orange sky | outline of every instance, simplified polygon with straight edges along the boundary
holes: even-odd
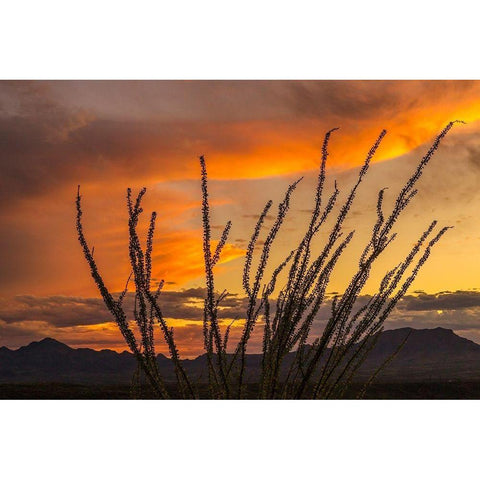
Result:
[[[359,246],[373,219],[376,191],[389,185],[392,198],[434,138],[448,121],[460,118],[469,124],[453,128],[419,183],[419,194],[398,227],[400,238],[391,257],[381,261],[369,287],[372,291],[379,274],[416,239],[432,218],[442,225],[454,225],[417,279],[413,287],[432,294],[439,291],[471,290],[478,286],[480,231],[476,217],[477,194],[480,169],[480,82],[435,81],[203,82],[80,82],[0,82],[0,156],[1,248],[4,266],[1,273],[0,344],[15,346],[48,335],[73,344],[122,348],[114,325],[86,316],[65,327],[24,309],[16,296],[31,295],[44,304],[49,296],[92,298],[98,296],[76,240],[74,228],[74,197],[77,184],[81,184],[86,232],[108,285],[114,292],[121,289],[129,272],[125,199],[125,187],[148,187],[144,210],[159,213],[154,253],[154,276],[167,280],[167,290],[203,287],[198,154],[206,154],[209,172],[214,233],[218,237],[228,218],[234,223],[226,254],[218,268],[217,286],[241,295],[240,275],[243,253],[257,215],[267,200],[279,201],[288,183],[300,176],[305,177],[297,189],[290,214],[272,261],[277,262],[292,244],[313,202],[312,191],[324,132],[333,127],[342,128],[332,136],[327,189],[336,177],[343,192],[348,191],[360,163],[383,127],[389,130],[351,213],[350,225],[359,231]],[[354,244],[332,280],[331,290],[339,290],[347,279],[356,248]],[[195,320],[175,319],[180,329],[184,327],[185,349],[193,353]]]

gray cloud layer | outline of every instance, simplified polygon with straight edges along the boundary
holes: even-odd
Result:
[[[12,300],[3,300],[0,304],[0,320],[10,324],[27,321],[41,321],[55,327],[68,327],[84,325],[95,325],[113,321],[112,317],[106,309],[102,299],[96,298],[57,296],[38,297],[33,295],[18,295]],[[161,306],[164,317],[168,318],[198,321],[202,320],[205,289],[201,288],[194,288],[180,291],[166,291],[161,293]],[[231,295],[225,299],[219,312],[219,318],[232,318],[241,317],[245,311],[246,300],[235,295]],[[124,306],[127,312],[133,312],[134,302],[134,294],[128,293],[124,301]]]
[[[0,319],[9,324],[30,320],[47,322],[53,326],[60,327],[84,325],[93,325],[113,321],[100,298],[95,298],[56,296],[39,297],[31,295],[20,295],[11,300],[2,300],[0,304]],[[477,310],[480,314],[480,291],[458,291],[433,294],[406,295],[398,304],[395,314],[396,321],[402,318],[410,318],[420,313],[423,317],[433,312],[441,312],[449,315],[451,319],[457,316],[468,315]],[[161,293],[160,301],[164,316],[168,318],[201,321],[203,310],[204,288],[192,288],[179,291],[166,291]],[[243,318],[246,310],[247,299],[234,295],[230,295],[222,302],[219,314],[220,318]],[[129,292],[126,297],[124,304],[127,311],[133,310],[134,294]],[[330,300],[327,300],[320,311],[319,318],[327,319],[330,309]],[[360,305],[370,298],[369,296],[359,297],[358,304]],[[438,321],[438,314],[433,317]],[[478,326],[480,329],[480,317]]]
[[[9,346],[19,346],[48,335],[61,339],[72,345],[93,345],[118,347],[124,344],[101,299],[93,298],[57,296],[39,297],[28,295],[21,295],[12,300],[2,299],[0,305],[0,343]],[[385,328],[389,329],[409,326],[415,328],[434,328],[439,326],[452,329],[459,334],[480,343],[480,291],[457,291],[432,294],[421,293],[404,297],[385,323]],[[177,340],[186,354],[198,354],[201,350],[201,323],[205,290],[200,288],[161,293],[161,304],[166,318],[186,320],[186,324],[175,328]],[[219,316],[223,319],[243,319],[246,309],[246,299],[232,295],[225,300]],[[331,300],[327,300],[320,310],[318,317],[312,327],[312,338],[321,334],[330,313]],[[133,307],[133,294],[129,294],[125,301],[126,308],[131,311]],[[255,335],[252,344],[253,349],[260,346],[261,338]],[[232,342],[238,337],[239,330],[234,327],[232,334]],[[369,297],[359,297],[359,305],[365,302]],[[105,328],[102,333],[102,324]]]

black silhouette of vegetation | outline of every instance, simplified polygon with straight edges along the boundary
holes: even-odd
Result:
[[[208,362],[208,384],[211,398],[246,398],[246,351],[255,328],[263,328],[261,374],[256,397],[264,399],[283,398],[340,398],[355,379],[355,374],[373,347],[386,319],[410,286],[435,245],[450,227],[444,227],[435,232],[438,222],[432,221],[408,254],[397,266],[385,273],[375,294],[363,305],[358,304],[359,296],[369,277],[373,264],[397,236],[392,231],[399,217],[417,193],[415,186],[442,140],[457,121],[448,124],[437,137],[397,196],[392,208],[388,212],[384,211],[385,188],[379,191],[376,207],[377,218],[359,259],[357,268],[344,292],[335,296],[332,302],[330,316],[321,335],[309,344],[312,325],[326,299],[326,289],[335,266],[354,236],[354,231],[344,232],[344,223],[372,160],[387,131],[382,131],[368,153],[355,184],[341,206],[319,255],[312,256],[312,248],[320,231],[325,228],[339,197],[337,185],[327,200],[323,199],[329,141],[334,129],[326,133],[323,144],[321,163],[311,217],[301,241],[273,271],[269,278],[265,278],[271,250],[288,212],[292,195],[301,179],[289,186],[260,250],[260,257],[253,272],[254,255],[260,244],[259,239],[264,222],[272,207],[271,200],[267,203],[259,217],[247,248],[243,274],[243,286],[248,301],[241,336],[235,347],[229,351],[228,344],[231,325],[223,329],[218,318],[219,308],[229,293],[216,291],[214,271],[228,238],[231,222],[227,222],[216,248],[212,251],[212,242],[206,160],[200,156],[202,199],[203,244],[206,284],[203,325],[204,346]],[[129,252],[135,295],[133,318],[139,333],[135,335],[123,304],[131,277],[116,300],[105,285],[83,232],[80,187],[76,198],[78,237],[93,278],[108,309],[113,316],[129,348],[138,360],[138,373],[142,372],[156,394],[161,398],[170,398],[156,362],[154,329],[159,326],[175,369],[178,390],[183,398],[198,398],[198,387],[186,373],[175,340],[174,331],[163,317],[160,301],[163,281],[153,288],[151,284],[153,239],[155,230],[156,212],[151,214],[145,249],[141,245],[137,230],[145,188],[133,200],[131,189],[126,192],[129,218]],[[279,290],[277,284],[282,274],[287,279]]]

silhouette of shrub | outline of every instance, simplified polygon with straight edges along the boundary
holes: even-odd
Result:
[[[312,245],[330,217],[339,197],[337,185],[327,200],[323,199],[329,141],[334,129],[326,133],[322,148],[322,157],[311,217],[298,244],[273,271],[268,279],[264,278],[273,244],[288,213],[292,195],[301,179],[291,184],[278,208],[274,222],[261,245],[259,239],[265,218],[272,208],[272,201],[267,203],[259,216],[247,248],[243,272],[243,286],[247,301],[242,333],[235,347],[227,354],[231,324],[222,332],[218,317],[219,308],[228,294],[216,292],[214,271],[228,238],[232,223],[228,221],[214,250],[212,242],[206,160],[200,156],[202,200],[203,246],[206,286],[203,322],[203,336],[207,362],[209,391],[212,398],[245,398],[247,388],[246,373],[247,347],[255,327],[263,328],[261,371],[258,381],[258,398],[340,398],[375,343],[386,319],[410,286],[435,245],[450,227],[444,227],[435,232],[437,221],[432,221],[404,259],[394,268],[385,273],[375,294],[363,305],[358,304],[359,296],[369,277],[373,264],[397,236],[392,230],[401,214],[417,193],[415,186],[442,140],[457,121],[448,124],[437,137],[397,196],[392,208],[384,212],[384,189],[379,191],[376,207],[376,221],[360,256],[356,270],[344,292],[335,296],[332,302],[330,316],[321,335],[309,344],[311,328],[326,297],[327,285],[338,261],[353,238],[354,231],[344,233],[344,222],[354,202],[358,189],[369,169],[370,163],[386,133],[382,131],[370,150],[354,185],[339,210],[319,255],[312,256]],[[154,330],[157,325],[168,348],[177,379],[177,389],[183,398],[198,398],[198,386],[189,378],[177,347],[173,328],[169,327],[163,316],[160,302],[163,280],[155,289],[151,286],[153,241],[157,213],[151,213],[145,249],[143,249],[137,230],[145,188],[134,199],[130,187],[127,192],[129,239],[129,255],[132,272],[125,288],[115,299],[105,285],[83,231],[80,186],[76,200],[78,238],[92,275],[107,308],[113,316],[129,348],[138,360],[138,367],[160,398],[169,398],[168,389],[159,371],[156,359]],[[135,305],[133,316],[139,333],[137,337],[131,327],[123,303],[131,277],[135,287]],[[261,246],[256,269],[252,272],[254,253]],[[286,278],[284,286],[277,290],[277,282],[282,272]]]

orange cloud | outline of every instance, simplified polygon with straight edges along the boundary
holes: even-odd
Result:
[[[193,230],[191,231],[171,232],[160,236],[154,245],[153,260],[153,274],[158,280],[163,279],[168,282],[173,282],[180,285],[189,280],[203,276],[205,271],[202,247],[202,234],[200,230]],[[223,265],[244,255],[246,251],[233,244],[227,243],[224,247],[218,265]],[[216,247],[218,241],[212,241],[212,250]]]

